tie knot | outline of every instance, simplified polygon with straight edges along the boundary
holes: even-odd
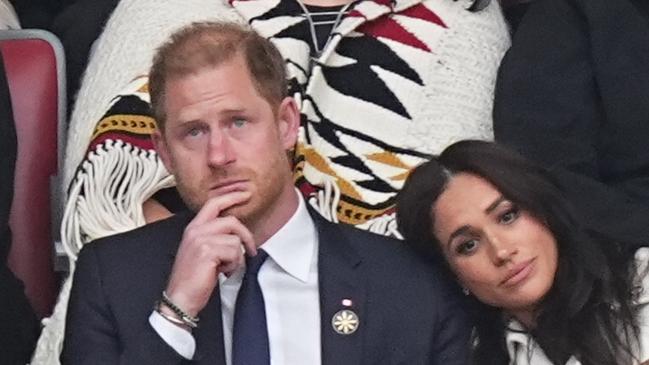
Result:
[[[259,249],[256,256],[253,257],[246,255],[246,275],[252,274],[253,275],[257,275],[260,269],[260,268],[268,257],[268,255],[263,249]]]

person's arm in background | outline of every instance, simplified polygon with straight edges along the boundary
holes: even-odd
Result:
[[[53,18],[49,28],[61,41],[66,51],[66,74],[68,102],[68,112],[72,111],[82,76],[85,70],[92,52],[93,45],[100,35],[110,15],[118,4],[119,0],[63,0],[62,10]]]
[[[17,150],[17,142],[10,96],[3,63],[0,53],[0,359],[3,364],[24,364],[28,362],[34,347],[38,334],[38,321],[25,296],[22,283],[14,275],[7,265],[7,258],[9,253],[11,241],[11,234],[9,226],[9,217],[13,196],[15,165]]]
[[[55,16],[61,8],[61,0],[10,0],[19,18],[22,28],[27,29],[49,29],[51,23]]]
[[[649,114],[649,19],[628,0],[612,2],[603,0],[537,0],[531,4],[514,35],[512,47],[503,60],[498,77],[494,110],[494,130],[496,141],[506,144],[551,170],[590,226],[623,241],[640,244],[649,242]]]

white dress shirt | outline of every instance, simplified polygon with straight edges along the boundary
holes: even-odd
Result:
[[[269,257],[259,271],[258,278],[264,297],[269,337],[271,364],[310,364],[317,365],[321,363],[320,314],[318,283],[318,244],[317,231],[300,194],[296,192],[300,198],[297,210],[284,226],[260,246],[268,253]],[[231,365],[232,332],[236,299],[245,270],[241,268],[228,277],[220,273],[219,278],[226,364]],[[195,351],[195,341],[191,333],[167,321],[154,311],[149,318],[150,323],[155,330],[174,350],[187,359],[191,359]]]

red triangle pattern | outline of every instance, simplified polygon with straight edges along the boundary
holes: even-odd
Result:
[[[375,37],[381,37],[386,38],[430,52],[431,50],[413,34],[408,31],[396,21],[389,17],[386,17],[371,21],[364,24],[358,28],[359,32]]]
[[[402,15],[427,21],[434,23],[444,28],[448,28],[441,18],[435,13],[422,4],[418,4],[420,5],[410,7],[399,13],[399,15]]]

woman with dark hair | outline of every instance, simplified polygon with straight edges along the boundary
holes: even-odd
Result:
[[[475,299],[475,337],[472,348],[474,364],[539,364],[596,365],[639,364],[649,359],[649,248],[635,249],[610,240],[595,229],[584,226],[568,201],[547,171],[493,142],[463,141],[451,145],[439,156],[419,166],[411,173],[398,197],[397,208],[398,224],[408,243],[423,254],[446,263],[445,267],[454,275],[466,294]]]

